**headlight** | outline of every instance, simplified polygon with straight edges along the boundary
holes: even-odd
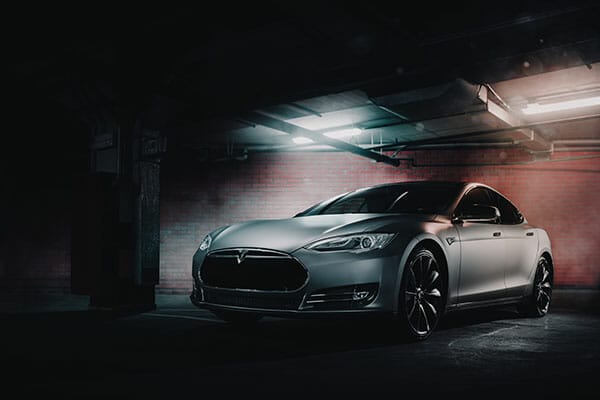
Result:
[[[212,242],[212,239],[210,235],[207,235],[203,240],[200,245],[199,248],[199,250],[203,250],[201,251],[207,250],[210,246]]]
[[[370,233],[368,234],[360,234],[334,237],[321,240],[305,246],[305,248],[316,251],[326,252],[327,251],[348,251],[358,253],[384,248],[393,238],[395,234],[387,233]]]

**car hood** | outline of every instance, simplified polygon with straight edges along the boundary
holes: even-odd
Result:
[[[333,236],[366,232],[395,232],[404,225],[414,225],[414,223],[426,220],[431,220],[433,216],[410,214],[341,214],[337,215],[319,215],[273,220],[255,220],[230,226],[220,232],[214,237],[210,250],[242,247],[271,249],[286,252],[292,252],[297,249],[319,239]]]

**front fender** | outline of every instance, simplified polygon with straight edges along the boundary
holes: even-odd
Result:
[[[404,270],[413,251],[419,246],[426,243],[431,244],[435,243],[443,254],[448,268],[448,288],[446,302],[447,306],[454,304],[457,298],[460,260],[460,245],[457,239],[458,236],[455,228],[453,226],[434,232],[424,232],[417,235],[408,241],[404,249],[400,262],[396,279],[395,292],[395,298],[398,299],[400,295],[400,286]],[[396,302],[393,309],[395,313],[398,311],[398,302]]]
[[[553,269],[555,271],[556,267],[554,262],[554,258],[552,254],[550,238],[545,230],[540,228],[536,228],[536,235],[538,238],[538,245],[537,254],[535,259],[535,263],[530,274],[529,278],[532,288],[535,274],[537,267],[537,263],[540,258],[544,253],[548,253],[550,256]]]
[[[540,228],[536,228],[538,240],[538,259],[543,253],[547,253],[551,255],[552,261],[554,260],[553,257],[551,247],[551,242],[549,237],[546,231]]]

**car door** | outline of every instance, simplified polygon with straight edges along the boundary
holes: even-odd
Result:
[[[505,295],[505,262],[506,248],[505,243],[502,239],[502,233],[501,226],[497,223],[466,222],[456,222],[461,249],[461,254],[459,288],[459,303],[463,304],[484,301],[489,301],[501,298]],[[459,217],[466,210],[475,205],[495,206],[490,190],[484,187],[475,187],[465,194],[455,210],[454,215]]]
[[[526,222],[516,207],[508,200],[508,199],[496,192],[496,203],[501,215],[500,219],[503,240],[506,244],[505,263],[505,283],[507,290],[507,297],[518,297],[524,295],[530,282],[532,272],[535,267],[538,243],[538,239],[534,228]]]

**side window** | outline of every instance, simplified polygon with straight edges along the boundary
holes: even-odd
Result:
[[[502,196],[496,193],[497,205],[501,215],[501,224],[518,224],[523,221],[523,217],[518,210],[512,203]]]
[[[461,214],[465,210],[466,210],[476,205],[496,206],[495,205],[490,197],[488,192],[489,192],[486,188],[478,187],[468,192],[462,199],[456,209],[456,214]]]
[[[351,198],[341,200],[331,205],[330,207],[326,208],[323,214],[338,214],[358,212],[366,212],[364,210],[366,202],[366,198],[362,197],[349,197]]]

